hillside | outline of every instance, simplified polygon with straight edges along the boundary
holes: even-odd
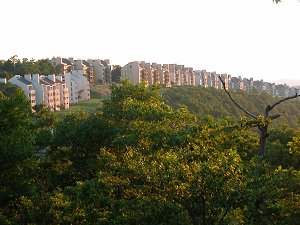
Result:
[[[176,109],[181,105],[186,105],[190,111],[200,117],[202,117],[208,114],[215,116],[213,117],[232,116],[242,117],[246,115],[232,103],[226,93],[222,90],[218,90],[213,88],[209,88],[185,86],[186,87],[176,87],[167,89],[163,91],[163,95],[167,104]],[[273,103],[279,99],[266,93],[237,91],[237,92],[231,91],[232,95],[235,100],[248,111],[258,115],[264,111],[266,106]],[[300,102],[298,98],[297,100],[291,100],[283,103],[273,110],[272,113],[276,113],[285,111],[285,114],[274,122],[274,124],[285,123],[294,128],[299,127],[300,111]]]

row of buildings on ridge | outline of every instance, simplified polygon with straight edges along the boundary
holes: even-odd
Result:
[[[272,95],[285,97],[296,94],[299,90],[298,88],[290,87],[285,84],[278,84],[266,82],[262,80],[253,80],[253,78],[247,79],[240,76],[234,77],[229,74],[219,74],[215,72],[209,72],[205,70],[195,70],[191,67],[185,67],[184,65],[170,64],[147,63],[144,61],[133,61],[125,65],[121,70],[121,78],[130,80],[131,82],[135,84],[143,82],[147,85],[158,84],[168,87],[173,86],[178,86],[187,85],[209,87],[213,87],[218,89],[222,89],[223,85],[219,78],[220,76],[224,82],[226,89],[233,90],[241,90],[245,91],[256,90],[260,92],[265,91]]]
[[[44,104],[53,111],[58,111],[62,109],[68,109],[71,103],[79,103],[90,99],[90,86],[96,84],[111,84],[111,67],[108,60],[92,59],[85,60],[69,58],[56,57],[51,59],[51,62],[54,67],[59,69],[60,75],[50,75],[28,74],[23,76],[17,75],[8,80],[8,82],[19,86],[27,96],[32,106],[39,104]],[[209,72],[205,70],[195,70],[191,67],[186,67],[183,65],[150,63],[143,61],[132,61],[121,68],[121,79],[125,79],[129,80],[134,84],[143,82],[147,85],[159,84],[167,87],[188,85],[195,86],[212,87],[218,89],[223,89],[223,85],[219,77],[221,77],[227,90],[240,90],[247,91],[256,90],[260,92],[265,91],[272,95],[286,97],[298,93],[300,89],[283,84],[278,84],[266,82],[262,80],[256,80],[239,77],[234,77],[228,74],[219,74],[215,72]],[[0,83],[6,81],[5,79],[0,79]]]

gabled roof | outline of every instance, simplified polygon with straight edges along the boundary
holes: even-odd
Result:
[[[41,84],[48,85],[52,85],[53,83],[51,80],[52,83],[47,82],[46,79],[47,78],[40,78],[39,83]],[[49,79],[48,78],[48,80],[49,80]]]
[[[62,58],[62,62],[68,65],[72,65],[71,61],[65,58]]]
[[[50,84],[54,84],[56,82],[54,82],[48,78],[46,77],[41,79]]]
[[[21,76],[18,80],[23,83],[27,85],[32,85],[32,82],[29,81],[22,77]]]

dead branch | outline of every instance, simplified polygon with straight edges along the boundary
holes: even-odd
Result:
[[[276,106],[285,101],[296,98],[299,96],[297,92],[295,95],[291,96],[289,96],[280,100],[276,102],[272,105],[266,108],[270,109],[268,110],[270,111]]]
[[[222,79],[221,76],[218,76],[218,77],[220,80],[222,84],[224,90],[227,94],[233,103],[246,114],[255,119],[259,118],[258,117],[251,113],[246,110],[241,106],[232,98],[231,94],[227,91],[225,83]]]
[[[268,117],[273,120],[279,118],[282,114],[286,113],[284,111],[282,112]]]

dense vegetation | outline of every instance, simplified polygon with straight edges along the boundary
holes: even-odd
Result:
[[[224,116],[230,116],[241,117],[246,116],[242,111],[235,106],[224,91],[213,88],[209,88],[188,86],[176,87],[164,90],[163,95],[166,103],[176,109],[182,105],[186,105],[190,112],[201,118],[206,115],[211,115],[217,118]],[[263,114],[267,105],[273,103],[279,99],[264,92],[259,92],[255,90],[251,92],[239,91],[232,91],[235,100],[247,110],[257,115]],[[299,98],[293,100],[287,101],[280,105],[272,111],[272,115],[281,112],[285,112],[279,120],[273,121],[275,125],[287,123],[290,127],[299,128],[300,108],[300,103]]]
[[[15,75],[34,74],[38,73],[39,74],[47,75],[52,74],[57,74],[61,73],[61,65],[54,67],[49,59],[41,59],[37,60],[24,58],[20,60],[17,55],[13,56],[9,59],[5,61],[0,61],[0,78],[5,78],[9,79],[13,77]]]
[[[124,82],[121,86],[112,85],[111,99],[105,100],[101,109],[89,114],[83,111],[70,114],[59,120],[43,106],[36,107],[32,114],[25,96],[19,91],[9,95],[0,94],[0,177],[0,224],[201,224],[300,224],[300,135],[297,130],[286,127],[276,127],[269,134],[266,158],[262,160],[257,158],[258,138],[252,131],[252,121],[243,118],[238,120],[208,116],[197,117],[182,106],[175,110],[166,104],[156,88],[146,88],[142,85],[132,85]]]

